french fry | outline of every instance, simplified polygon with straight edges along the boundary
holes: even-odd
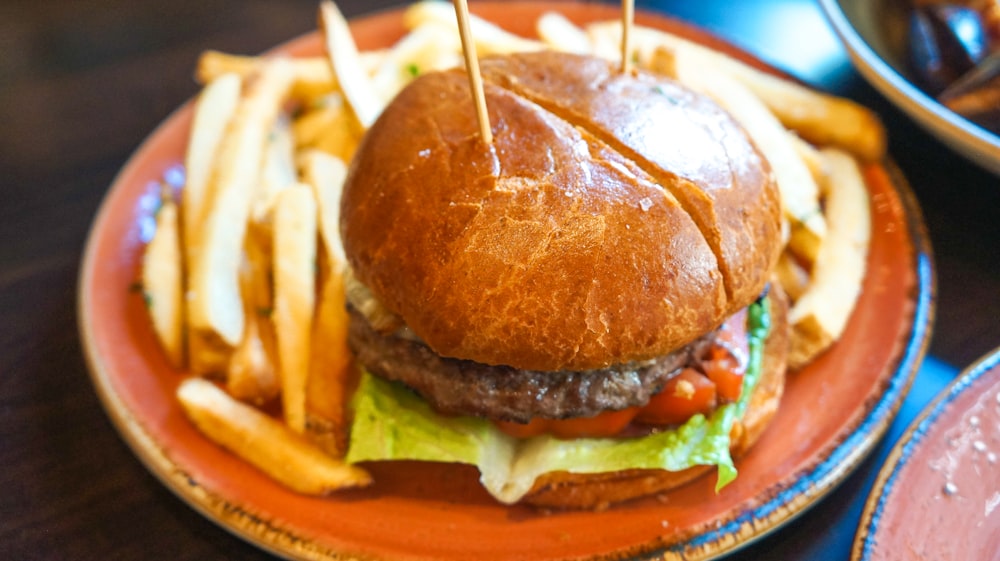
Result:
[[[680,82],[710,97],[729,112],[744,128],[770,164],[779,188],[784,213],[791,226],[790,248],[811,265],[815,260],[826,233],[826,226],[820,206],[819,187],[793,144],[787,131],[763,102],[741,83],[722,72],[711,61],[685,50],[673,52],[659,49],[654,52],[653,67],[673,73]]]
[[[656,49],[661,48],[676,53],[683,52],[717,68],[749,89],[764,102],[784,126],[795,131],[806,140],[818,146],[833,145],[848,151],[866,161],[878,161],[885,157],[887,143],[885,130],[877,116],[871,110],[852,101],[820,92],[786,79],[780,78],[752,67],[725,54],[667,32],[636,25],[632,34],[633,50],[640,64],[647,65]],[[613,48],[620,41],[621,24],[618,20],[590,24],[586,30],[595,46],[596,53],[609,58],[621,56]]]
[[[389,102],[404,86],[421,73],[457,66],[461,63],[460,53],[461,47],[459,37],[454,28],[436,21],[428,21],[415,28],[388,50],[381,63],[372,76],[373,86],[385,103]]]
[[[592,54],[593,46],[587,34],[578,26],[558,12],[546,12],[536,21],[536,32],[544,43],[549,47],[555,50],[580,54]]]
[[[306,107],[302,109],[292,122],[291,127],[296,151],[300,151],[314,147],[326,130],[334,125],[339,114],[345,112],[349,112],[345,104],[343,97],[338,91],[315,99]]]
[[[828,180],[829,171],[827,168],[827,162],[818,149],[810,144],[794,133],[788,132],[789,141],[794,149],[808,169],[815,183],[820,187],[820,191],[822,191],[822,187]]]
[[[816,145],[832,145],[849,152],[865,161],[879,161],[885,158],[887,147],[886,133],[881,121],[871,110],[850,100],[823,93],[787,80],[782,79],[728,59],[733,77],[743,83],[765,102],[786,127],[797,132],[801,137]]]
[[[271,477],[294,491],[309,495],[325,495],[341,489],[368,486],[371,482],[371,476],[364,470],[332,458],[317,447],[276,420],[250,406],[240,403],[210,382],[197,378],[188,378],[178,387],[177,396],[187,416],[198,429],[210,439],[256,467]]]
[[[363,135],[363,129],[355,116],[345,105],[342,97],[338,94],[331,94],[323,98],[316,106],[296,119],[292,127],[297,151],[301,152],[315,148],[347,161],[351,159]]]
[[[347,173],[347,165],[341,160],[320,151],[313,150],[302,154],[302,172],[304,180],[312,189],[319,210],[319,230],[327,254],[331,259],[333,268],[338,268],[347,264],[339,231],[339,215],[341,192]]]
[[[357,48],[346,20],[335,4],[329,0],[322,0],[320,4],[320,25],[324,39],[327,57],[332,73],[336,77],[346,100],[365,129],[371,126],[383,109],[384,103],[363,68]]]
[[[264,153],[260,179],[256,187],[252,207],[251,218],[256,224],[266,227],[267,220],[279,192],[298,181],[295,160],[295,143],[290,122],[283,116],[279,116],[268,138]]]
[[[185,157],[185,181],[181,219],[183,240],[188,272],[192,268],[200,241],[198,233],[205,218],[210,176],[225,133],[236,112],[242,86],[242,79],[237,74],[227,73],[213,79],[202,91],[195,102],[191,130]]]
[[[332,267],[324,280],[313,334],[314,340],[324,342],[312,346],[309,373],[306,388],[306,405],[308,434],[327,451],[338,457],[346,453],[350,424],[348,404],[358,377],[347,341],[349,318],[347,313],[343,269],[339,267]]]
[[[785,293],[793,303],[799,299],[805,292],[809,286],[810,276],[808,271],[798,263],[795,260],[788,252],[783,252],[779,257],[778,261],[775,267],[775,274]]]
[[[293,80],[292,68],[282,59],[272,59],[250,85],[238,108],[220,148],[208,194],[211,208],[207,209],[201,228],[203,236],[190,271],[189,298],[189,319],[192,336],[233,347],[238,344],[243,333],[245,320],[239,286],[239,269],[244,238],[251,209],[255,187],[259,179],[267,138],[287,96]]]
[[[206,50],[199,56],[195,70],[195,80],[200,84],[205,85],[209,84],[225,74],[233,74],[243,78],[259,71],[260,57],[235,55],[215,50]],[[328,71],[326,78],[330,79]]]
[[[864,275],[871,232],[871,214],[867,190],[857,162],[852,156],[836,148],[826,148],[821,151],[830,171],[829,188],[826,192],[826,210],[829,227],[829,234],[822,247],[812,272],[810,284],[791,309],[789,317],[793,335],[789,355],[789,367],[799,368],[808,363],[841,336],[860,292]]]
[[[230,356],[227,365],[226,388],[231,395],[243,401],[260,405],[270,402],[280,394],[281,388],[277,366],[277,354],[274,330],[271,320],[273,309],[273,288],[271,280],[272,261],[271,256],[271,229],[262,223],[251,222],[245,241],[245,258],[240,271],[240,276],[246,322],[243,337]]]
[[[244,337],[234,350],[227,366],[226,388],[230,395],[242,401],[258,405],[269,403],[279,395],[281,387],[273,360],[273,352],[269,350],[262,329],[268,327],[268,322],[251,316],[247,322]]]
[[[274,280],[274,298],[273,319],[277,343],[282,401],[286,424],[295,432],[304,433],[306,424],[305,406],[315,299],[317,212],[313,195],[307,186],[298,184],[281,192],[274,210],[273,276]]]
[[[347,340],[348,319],[344,278],[345,257],[339,232],[339,203],[343,182],[346,177],[346,165],[336,158],[315,150],[303,154],[303,176],[313,189],[319,212],[319,230],[327,258],[323,276],[322,287],[313,335],[315,341],[323,341],[323,345],[313,345],[306,394],[307,424],[309,435],[328,452],[336,456],[346,453],[349,419],[347,406],[351,390],[357,378]]]
[[[327,94],[338,89],[338,85],[324,57],[287,58],[292,67],[292,71],[294,75],[291,96],[298,99],[309,99]],[[221,75],[231,73],[246,78],[258,73],[268,57],[235,55],[213,50],[209,50],[202,53],[198,60],[195,75],[196,81],[203,84],[209,83]]]
[[[476,47],[477,52],[482,56],[494,54],[542,50],[546,48],[544,43],[524,38],[509,32],[492,23],[470,13],[469,23]],[[457,23],[453,6],[449,3],[436,0],[425,0],[409,6],[404,13],[404,25],[411,30],[430,22],[437,22],[444,25],[458,33]]]
[[[181,245],[178,211],[169,186],[164,186],[160,208],[156,216],[156,230],[143,255],[141,272],[143,293],[155,333],[172,366],[180,369],[184,363],[183,322],[183,285]]]

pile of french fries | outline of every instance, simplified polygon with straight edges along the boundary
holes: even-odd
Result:
[[[343,462],[348,428],[347,393],[356,374],[346,342],[345,261],[338,226],[339,197],[347,166],[364,132],[398,91],[418,74],[462,65],[461,45],[451,4],[435,1],[417,3],[404,12],[409,34],[389,49],[359,53],[346,22],[334,3],[324,0],[319,10],[326,55],[301,58],[241,56],[209,51],[201,55],[195,76],[204,87],[195,102],[185,162],[186,179],[180,202],[165,188],[155,234],[144,252],[141,273],[152,325],[172,365],[189,373],[176,394],[185,412],[202,433],[295,491],[313,495],[370,484],[369,473]],[[780,281],[793,301],[791,367],[802,367],[838,339],[861,289],[871,228],[868,196],[858,163],[883,159],[886,139],[878,120],[865,108],[760,71],[725,55],[659,30],[637,27],[632,32],[633,59],[640,68],[667,75],[715,99],[742,123],[771,164],[783,199],[786,245],[778,267]],[[543,49],[588,53],[616,60],[620,57],[621,22],[603,22],[580,27],[554,12],[537,20],[538,40],[519,37],[473,15],[471,27],[479,55]]]

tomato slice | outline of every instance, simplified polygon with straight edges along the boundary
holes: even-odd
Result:
[[[636,419],[641,422],[654,425],[668,425],[681,424],[697,413],[709,413],[717,404],[716,385],[705,376],[691,368],[686,368],[668,381],[660,392],[652,397],[649,402],[640,412]]]
[[[619,411],[607,411],[592,417],[565,419],[550,419],[536,418],[527,423],[521,423],[502,421],[495,421],[496,426],[502,431],[517,438],[528,438],[545,433],[549,433],[558,438],[566,439],[592,437],[610,437],[621,433],[631,422],[639,412],[639,408],[631,408]]]
[[[716,346],[711,354],[710,360],[703,362],[703,368],[707,376],[716,386],[718,396],[720,400],[730,402],[738,400],[742,392],[744,377],[745,365],[726,350]]]
[[[618,411],[606,411],[592,417],[560,420],[553,420],[549,422],[549,431],[558,438],[609,437],[614,436],[622,432],[636,416],[639,412],[639,408],[630,408]]]
[[[527,438],[539,435],[548,432],[548,428],[549,419],[535,418],[527,423],[523,423],[495,420],[494,423],[501,431],[516,438]]]

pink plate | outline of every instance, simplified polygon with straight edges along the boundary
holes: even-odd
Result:
[[[180,166],[192,115],[187,105],[164,122],[135,153],[112,186],[92,227],[80,276],[79,321],[93,382],[113,423],[144,464],[183,500],[218,524],[267,550],[295,559],[601,559],[631,556],[702,560],[729,552],[779,527],[832,490],[865,457],[892,421],[926,348],[932,311],[931,259],[919,212],[900,174],[888,163],[867,165],[865,174],[873,205],[873,235],[861,300],[841,341],[818,361],[789,378],[781,409],[760,442],[737,465],[741,475],[717,495],[713,477],[702,478],[667,495],[663,500],[641,500],[602,512],[541,513],[526,507],[505,507],[496,503],[478,486],[476,470],[465,466],[407,462],[373,466],[376,483],[371,489],[321,499],[293,494],[202,437],[185,418],[173,395],[184,373],[170,369],[151,332],[141,296],[129,291],[137,273],[151,211],[144,203],[157,192],[156,183]],[[616,7],[592,3],[497,2],[476,4],[473,11],[518,34],[533,35],[533,22],[547,9],[557,9],[578,23],[616,18]],[[404,34],[399,10],[358,19],[351,26],[362,50],[387,46]],[[734,47],[677,21],[640,12],[638,22],[675,32],[765,68]],[[285,53],[319,53],[321,41],[313,34],[281,48]]]
[[[872,561],[965,559],[1000,560],[1000,351],[1000,347],[966,370],[939,395],[910,426],[893,449],[879,475],[866,506],[856,538],[852,558]]]

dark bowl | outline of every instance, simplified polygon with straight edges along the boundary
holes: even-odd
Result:
[[[833,27],[845,46],[857,70],[877,89],[893,103],[933,135],[956,151],[994,174],[1000,175],[1000,137],[955,113],[918,88],[906,64],[904,54],[906,50],[907,11],[901,0],[820,0],[821,5]]]

